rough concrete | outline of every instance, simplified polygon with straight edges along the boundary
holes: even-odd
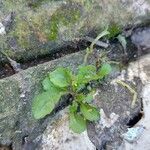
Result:
[[[16,2],[9,0],[0,0],[0,49],[6,53],[13,59],[23,61],[56,52],[63,45],[66,45],[68,41],[78,41],[79,38],[93,30],[97,30],[97,33],[102,31],[107,25],[116,24],[121,27],[131,25],[133,26],[137,24],[144,23],[149,21],[150,1],[148,0],[109,0],[105,1],[99,0],[69,0],[53,1],[41,0],[43,1],[35,0],[29,1],[19,0]],[[0,61],[4,61],[2,60],[6,58],[0,55]]]

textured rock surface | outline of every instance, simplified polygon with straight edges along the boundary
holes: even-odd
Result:
[[[138,99],[135,104],[133,108],[131,107],[131,103],[133,99],[129,90],[125,89],[125,87],[120,85],[116,87],[115,82],[111,82],[114,84],[107,85],[103,85],[98,91],[95,102],[97,106],[102,107],[101,113],[101,117],[100,121],[94,124],[89,125],[88,133],[91,140],[96,146],[99,149],[104,148],[109,150],[113,149],[117,149],[126,150],[130,150],[135,149],[135,146],[137,150],[144,149],[149,150],[149,133],[150,129],[149,127],[150,121],[148,116],[150,115],[149,108],[149,104],[150,86],[149,88],[150,80],[150,56],[149,54],[146,56],[144,56],[139,60],[130,64],[127,70],[122,72],[122,75],[116,79],[123,80],[131,86],[138,94]],[[142,99],[144,110],[144,115],[142,119],[134,127],[141,125],[145,128],[144,132],[139,140],[133,143],[129,143],[123,139],[123,134],[127,132],[128,125],[130,120],[139,114],[143,110],[140,104]],[[140,79],[136,80],[135,81],[135,77]],[[131,125],[134,126],[134,124]]]
[[[16,74],[13,76],[0,80],[0,144],[8,144],[8,145],[12,143],[15,150],[17,150],[21,149],[21,145],[24,138],[24,137],[28,137],[28,142],[35,140],[36,137],[40,135],[45,128],[47,124],[53,117],[53,116],[48,117],[45,121],[45,119],[38,121],[33,118],[31,111],[31,105],[34,95],[39,93],[41,89],[41,85],[40,81],[44,78],[47,72],[53,70],[55,67],[60,66],[68,66],[74,70],[75,71],[76,70],[78,65],[82,63],[84,53],[79,53],[73,54],[60,59],[39,65],[20,72],[20,73]]]
[[[150,138],[150,117],[149,119],[150,112],[149,107],[150,109],[150,97],[149,99],[150,91],[150,84],[148,84],[144,87],[143,91],[143,95],[142,99],[143,97],[144,109],[144,116],[141,120],[141,121],[138,122],[135,127],[141,126],[141,124],[144,128],[144,132],[142,132],[142,134],[136,142],[130,143],[125,141],[125,144],[123,145],[125,149],[130,150],[135,149],[140,150],[142,149],[149,150],[150,144],[149,140]]]
[[[6,144],[8,145],[12,143],[14,150],[18,150],[22,149],[22,145],[23,141],[27,138],[27,145],[34,147],[38,143],[40,143],[41,135],[47,126],[47,130],[45,131],[45,135],[43,135],[43,142],[50,138],[46,135],[51,131],[55,131],[54,124],[52,122],[56,121],[54,114],[47,117],[39,121],[35,120],[32,116],[31,111],[31,105],[34,95],[39,93],[41,89],[41,84],[40,82],[44,77],[47,72],[52,70],[58,66],[67,66],[71,67],[75,71],[78,65],[82,63],[84,55],[84,52],[79,52],[65,57],[60,59],[49,62],[30,68],[12,76],[4,79],[0,80],[0,144]],[[124,119],[123,123],[127,122],[132,114],[136,113],[140,108],[139,100],[136,103],[137,109],[133,110],[127,107],[131,105],[132,95],[126,88],[122,87],[120,93],[116,93],[114,87],[113,89],[114,91],[109,90],[111,88],[106,85],[108,89],[108,93],[105,90],[99,94],[102,94],[104,98],[109,98],[109,102],[116,96],[120,105],[116,106],[116,103],[111,102],[112,106],[115,105],[115,109],[108,109],[104,107],[102,108],[108,113],[107,117],[109,117],[109,114],[113,112],[116,114],[122,110],[122,102],[127,108],[128,112],[124,115],[125,121]],[[147,82],[148,78],[144,72],[149,70],[149,54],[147,57],[143,57],[140,64],[145,67],[141,67],[140,75],[142,75],[142,79],[143,83]],[[137,63],[133,63],[129,66],[134,70],[128,69],[128,71],[131,75],[128,77],[133,77],[134,74],[138,75],[138,64]],[[120,138],[120,133],[116,134],[113,134],[118,136],[119,141],[116,145],[120,144],[123,141]],[[102,102],[107,102],[106,99],[102,101],[97,100],[97,104]],[[51,143],[51,146],[54,146],[57,139],[54,139],[53,143]],[[60,140],[60,141],[64,141],[65,132]],[[118,97],[121,93],[120,97],[125,97],[125,101]],[[94,62],[92,56],[90,61],[90,62]],[[61,132],[62,128],[58,128],[59,132]],[[125,132],[121,127],[121,133]],[[111,93],[110,94],[110,99],[107,94]],[[70,133],[67,127],[66,131]],[[110,138],[113,135],[108,134]],[[135,84],[133,83],[130,85],[135,86]],[[54,134],[49,137],[53,138]],[[49,128],[46,124],[50,124]],[[133,65],[136,64],[137,68]],[[104,106],[103,103],[100,107]],[[81,137],[76,138],[79,140]],[[109,104],[110,108],[111,108],[110,102]],[[110,133],[107,130],[106,133]],[[73,145],[72,141],[70,145]],[[115,128],[116,130],[119,128]],[[86,135],[82,137],[86,137]],[[97,144],[94,145],[98,146]],[[146,73],[149,74],[149,72]],[[96,133],[93,134],[96,135]]]
[[[103,148],[109,150],[115,149],[126,150],[131,150],[135,148],[139,150],[144,149],[149,150],[149,133],[150,129],[149,126],[150,122],[149,117],[149,99],[150,89],[149,82],[150,84],[149,75],[150,59],[150,55],[144,56],[138,61],[131,63],[127,69],[127,75],[124,70],[121,75],[122,76],[118,76],[108,87],[108,84],[103,84],[98,91],[97,95],[95,97],[95,105],[99,106],[101,114],[101,120],[93,124],[89,124],[88,129],[88,135],[90,139],[98,149]],[[62,150],[66,149],[71,150],[77,150],[84,149],[90,150],[97,149],[90,143],[85,131],[82,135],[77,135],[71,132],[68,127],[68,116],[66,115],[67,109],[65,109],[58,114],[53,123],[50,124],[44,132],[42,138],[41,145],[40,149],[46,150],[51,149],[55,149]],[[129,120],[138,114],[141,110],[141,97],[143,102],[144,108],[144,116],[134,127],[141,125],[145,128],[142,136],[138,140],[133,143],[129,143],[123,139],[123,134],[127,131]],[[127,89],[123,86],[114,84],[116,80],[125,80],[124,82],[128,83],[138,94],[138,98],[133,108],[131,107],[132,99],[133,101],[132,93]]]
[[[107,24],[117,24],[122,27],[129,24],[133,25],[146,22],[149,18],[150,4],[150,0],[106,0],[64,0],[60,1],[34,0],[19,0],[15,1],[9,0],[0,0],[0,51],[4,51],[9,56],[17,60],[23,60],[35,58],[39,56],[53,53],[60,47],[70,41],[72,41],[86,34],[93,29],[97,29],[99,33]],[[80,52],[60,59],[42,64],[28,69],[16,74],[13,76],[0,80],[0,144],[12,145],[13,149],[17,150],[26,149],[24,150],[35,149],[37,143],[41,143],[40,142],[42,136],[42,150],[46,150],[48,145],[49,147],[56,148],[58,142],[63,143],[63,146],[69,148],[69,146],[73,147],[76,143],[74,143],[73,138],[75,137],[77,143],[79,142],[82,147],[86,149],[93,150],[93,146],[87,137],[86,133],[82,134],[81,136],[72,134],[67,127],[68,122],[63,122],[63,126],[54,126],[62,120],[63,121],[63,117],[61,113],[55,117],[53,114],[39,121],[35,120],[32,116],[31,109],[32,98],[41,91],[41,81],[47,72],[52,70],[58,66],[69,66],[75,71],[78,65],[82,63],[84,54]],[[101,134],[101,141],[93,141],[98,148],[100,144],[104,145],[107,143],[98,143],[108,140],[108,147],[111,146],[118,147],[122,142],[122,138],[120,138],[120,134],[124,133],[126,128],[128,127],[122,126],[118,123],[118,115],[123,114],[123,118],[119,117],[119,118],[125,125],[132,115],[136,113],[140,110],[140,101],[136,101],[136,108],[134,112],[130,107],[132,97],[130,92],[126,89],[122,87],[116,95],[114,85],[112,91],[111,86],[105,91],[101,91],[100,100],[102,96],[110,99],[106,100],[97,101],[97,105],[105,111],[106,116],[113,126],[111,133],[107,127],[105,134]],[[141,80],[145,86],[146,92],[143,92],[143,98],[148,96],[144,93],[148,92],[149,85],[145,85],[149,82],[149,61],[150,55],[142,58],[140,63],[142,66],[138,72],[137,62],[130,65],[134,71],[128,70],[131,75],[142,75]],[[148,140],[149,130],[145,130],[145,134],[148,138],[141,137],[137,144],[130,145],[125,143],[131,150],[133,146],[139,147],[147,143]],[[149,120],[147,116],[150,113],[145,108],[146,112],[143,125],[149,129]],[[102,101],[108,102],[106,106],[110,106],[110,100],[115,98],[118,100],[119,105],[117,107],[115,103],[111,102],[112,106],[107,108]],[[129,112],[124,113],[122,110],[122,102]],[[68,143],[65,143],[67,133],[70,137]],[[0,63],[5,59],[0,53]],[[83,147],[84,142],[88,142],[88,147]],[[100,131],[98,126],[98,131],[90,134],[96,135]],[[56,133],[59,138],[61,134],[61,139],[54,138]],[[116,140],[113,145],[109,142],[114,140],[115,138]],[[110,121],[110,117],[114,117],[114,121]],[[130,86],[136,86],[132,81]],[[116,131],[114,137],[111,135]],[[115,128],[116,123],[119,128]],[[66,132],[61,132],[64,128]],[[135,88],[140,89],[139,85]],[[110,97],[106,94],[110,93]],[[43,136],[41,135],[45,129]],[[116,107],[113,109],[114,104]],[[115,113],[111,115],[113,111]],[[49,142],[50,139],[53,142]],[[76,147],[80,149],[81,147]]]
[[[67,41],[73,41],[78,38],[84,35],[89,33],[92,29],[96,29],[100,32],[106,25],[115,23],[122,27],[128,25],[133,25],[138,23],[145,22],[149,19],[150,4],[150,0],[109,0],[105,1],[99,0],[69,0],[53,1],[41,0],[43,1],[35,0],[30,1],[20,0],[16,1],[8,0],[0,0],[0,25],[1,23],[0,32],[0,50],[4,51],[11,57],[17,60],[25,60],[30,58],[34,58],[38,56],[52,53],[62,46],[62,45],[67,44]],[[4,59],[0,59],[1,62]]]
[[[139,75],[141,79],[143,82],[144,86],[142,92],[143,110],[143,114],[144,112],[143,118],[134,126],[137,127],[142,125],[145,128],[143,133],[142,134],[136,142],[130,143],[126,141],[124,141],[123,145],[122,143],[122,147],[126,150],[130,150],[135,149],[140,150],[142,149],[149,150],[150,144],[149,140],[150,138],[150,119],[149,114],[150,116],[150,109],[149,111],[150,105],[150,55],[145,56],[147,57],[143,57],[143,59],[140,59],[138,63],[140,64],[134,63],[134,64],[132,63],[130,67],[130,73],[136,75],[137,73],[137,66],[139,66],[141,71],[140,70]]]
[[[42,150],[51,150],[49,149],[57,150],[81,150],[79,149],[86,150],[96,150],[96,148],[91,142],[89,139],[86,131],[81,134],[76,134],[72,132],[69,128],[69,125],[67,111],[67,107],[66,109],[62,111],[59,114],[58,113],[56,118],[52,124],[48,125],[47,129],[44,132],[42,138],[41,145],[39,149]]]
[[[114,83],[116,84],[110,84],[108,83],[101,86],[98,90],[97,94],[95,98],[95,105],[101,108],[101,117],[100,121],[94,124],[89,124],[88,133],[89,136],[91,140],[96,146],[99,150],[104,148],[108,149],[108,150],[112,148],[114,149],[118,149],[119,145],[121,145],[123,139],[122,138],[122,134],[126,131],[129,120],[138,114],[141,110],[140,93],[142,86],[139,79],[134,85],[134,80],[133,79],[132,82],[123,81],[132,87],[138,94],[138,98],[133,108],[131,106],[133,100],[133,96],[132,94],[127,88],[120,84]]]

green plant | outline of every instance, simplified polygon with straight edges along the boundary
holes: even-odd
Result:
[[[109,24],[108,31],[108,32],[111,34],[107,35],[108,39],[112,39],[116,38],[116,36],[120,34],[122,31],[121,27],[118,25],[114,23],[110,25]]]
[[[87,84],[91,81],[102,79],[111,72],[111,67],[108,63],[104,62],[102,63],[100,68],[97,69],[96,66],[92,65],[86,65],[86,61],[88,56],[93,50],[93,44],[94,46],[93,42],[92,45],[89,49],[89,53],[85,56],[84,63],[78,67],[78,69],[77,74],[73,74],[73,73],[69,68],[65,68],[61,67],[57,68],[52,72],[48,73],[48,74],[42,83],[43,87],[43,92],[34,98],[32,108],[33,114],[36,119],[38,119],[42,118],[53,111],[53,110],[58,103],[61,97],[62,96],[66,94],[71,94],[73,99],[72,103],[70,105],[69,109],[70,123],[70,127],[74,132],[79,133],[83,132],[86,128],[86,125],[88,121],[96,121],[100,118],[100,114],[97,108],[92,105],[91,103],[93,99],[94,90],[93,89],[87,90],[89,92],[84,92],[83,88],[84,89],[86,89]],[[103,32],[103,36],[108,34],[108,32]],[[98,40],[101,36],[99,34],[99,36]]]

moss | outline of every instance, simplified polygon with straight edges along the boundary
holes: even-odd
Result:
[[[58,10],[53,14],[51,18],[50,29],[50,35],[48,37],[49,40],[56,40],[58,36],[59,27],[63,26],[67,26],[68,27],[76,23],[80,17],[81,15],[81,11],[80,13],[79,7],[78,9],[76,5],[75,8],[72,4],[71,6],[67,6],[63,7],[59,10]]]
[[[116,23],[110,23],[108,30],[110,34],[107,36],[110,40],[112,37],[112,39],[116,37],[117,35],[121,33],[122,29],[119,24],[118,26]]]
[[[35,2],[32,0],[27,0],[29,6],[35,9],[36,8],[40,6],[44,0],[36,0]]]
[[[31,25],[34,32],[34,34],[37,40],[40,42],[44,43],[48,41],[47,35],[51,34],[50,33],[49,28],[50,16],[48,12],[44,10],[39,11],[41,12],[36,12],[36,14],[35,15],[31,14],[28,18],[28,20],[32,20],[32,22],[30,22],[30,26]]]
[[[7,0],[3,2],[3,4],[2,11],[3,11],[7,13],[11,11],[14,11],[15,9],[15,12],[21,11],[19,12],[24,11],[28,10],[27,9],[26,6],[27,4],[25,0],[16,0],[14,3],[14,0]]]
[[[15,52],[10,49],[6,49],[5,52],[8,56],[12,58],[15,57]]]
[[[7,37],[2,36],[4,37],[0,38],[0,49],[2,49],[2,52],[6,53],[9,57],[13,58],[15,56],[15,52],[10,49],[10,47],[8,47],[7,42]],[[7,61],[6,56],[3,56],[5,55],[0,52],[0,63],[2,61],[6,62],[4,61]]]
[[[16,38],[18,46],[22,48],[22,49],[26,49],[37,48],[38,42],[42,43],[46,43],[49,40],[56,40],[58,36],[58,32],[59,32],[61,27],[67,27],[68,30],[80,17],[81,12],[78,5],[75,3],[70,2],[66,4],[63,5],[54,12],[52,10],[44,9],[37,8],[36,11],[30,10],[27,7],[30,2],[32,3],[39,4],[43,4],[48,0],[41,0],[43,1],[37,0],[33,1],[33,0],[24,2],[24,0],[18,0],[16,4],[17,10],[17,14],[15,18],[15,22],[14,29],[10,31],[8,36]],[[9,8],[14,9],[15,6],[13,2],[7,3],[6,1],[5,5]],[[20,9],[24,10],[24,12],[21,11]],[[47,3],[51,5],[51,2]],[[53,1],[57,1],[55,0],[50,0]],[[24,13],[25,11],[27,14]]]
[[[19,89],[18,82],[14,81],[16,80],[11,80],[7,79],[9,80],[1,80],[0,83],[0,112],[4,112],[2,111],[7,112],[7,108],[9,108],[8,111],[11,107],[15,106],[16,102],[20,101],[19,100]]]
[[[31,8],[35,9],[39,7],[44,3],[51,1],[60,1],[58,0],[27,0],[28,6],[33,7]]]
[[[22,19],[20,18],[22,17],[18,17],[16,20],[16,22],[15,29],[9,34],[13,36],[17,39],[17,41],[18,45],[23,48],[28,48],[30,44],[30,36],[32,32],[30,29],[28,22]]]

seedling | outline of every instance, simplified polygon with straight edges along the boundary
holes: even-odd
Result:
[[[89,91],[85,93],[82,89],[85,89],[88,83],[91,81],[102,79],[106,76],[111,72],[111,67],[108,63],[104,62],[102,63],[100,68],[98,69],[93,65],[86,65],[87,57],[88,59],[89,54],[91,54],[93,50],[93,46],[96,41],[96,40],[109,33],[105,31],[96,38],[88,50],[84,60],[83,64],[78,67],[78,69],[77,74],[75,74],[70,70],[72,69],[60,67],[53,71],[48,73],[46,77],[43,81],[42,84],[43,88],[43,92],[34,98],[32,108],[33,114],[36,119],[40,119],[51,113],[54,109],[62,96],[67,94],[71,94],[73,98],[73,100],[69,107],[69,116],[70,120],[69,122],[71,130],[77,133],[80,133],[86,130],[87,122],[90,121],[95,121],[99,120],[100,114],[98,109],[90,103],[92,102],[94,93],[95,93],[93,89],[87,90]]]

